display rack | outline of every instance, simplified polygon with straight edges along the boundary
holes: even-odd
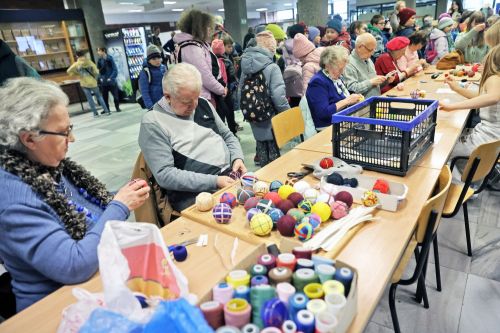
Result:
[[[123,39],[127,58],[127,62],[131,79],[137,79],[143,67],[146,52],[145,47],[145,39],[144,30],[141,26],[136,28],[123,28],[122,31]]]

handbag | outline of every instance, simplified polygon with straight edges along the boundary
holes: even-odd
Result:
[[[455,69],[457,65],[465,63],[465,59],[463,54],[460,50],[456,50],[451,52],[442,57],[436,64],[436,69],[440,70],[444,70]]]

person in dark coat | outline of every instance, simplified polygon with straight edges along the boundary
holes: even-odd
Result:
[[[249,27],[248,30],[247,34],[244,36],[243,45],[243,49],[244,51],[247,47],[248,41],[253,38],[255,38],[254,30],[253,27]]]
[[[23,76],[38,78],[40,78],[40,76],[35,69],[30,66],[25,62],[23,58],[15,54],[11,49],[7,43],[0,39],[0,87],[8,79]]]
[[[109,111],[109,101],[108,99],[110,91],[112,93],[115,106],[116,112],[121,112],[119,104],[119,94],[116,79],[118,73],[116,65],[112,57],[107,54],[107,49],[102,47],[97,49],[99,57],[97,64],[97,67],[99,71],[99,85],[101,89],[102,95],[107,108]],[[104,112],[101,112],[102,115]]]

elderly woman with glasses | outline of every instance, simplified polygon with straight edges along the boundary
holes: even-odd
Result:
[[[315,128],[319,131],[331,125],[332,115],[349,106],[358,102],[363,97],[358,94],[350,94],[343,82],[341,77],[349,60],[349,53],[343,46],[330,46],[325,48],[320,57],[320,64],[321,70],[315,74],[309,83],[306,93],[306,97]]]
[[[9,79],[0,89],[0,181],[3,187],[0,193],[0,259],[12,278],[12,289],[16,299],[17,312],[24,309],[63,285],[80,283],[90,278],[98,270],[97,246],[105,224],[110,220],[126,220],[131,210],[140,206],[149,196],[149,188],[144,180],[133,181],[113,195],[102,184],[80,165],[66,158],[69,144],[75,141],[67,110],[68,98],[58,86],[52,83],[28,78]]]

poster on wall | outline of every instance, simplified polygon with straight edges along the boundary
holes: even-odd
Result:
[[[119,89],[123,92],[125,96],[131,96],[133,92],[129,72],[123,39],[122,32],[118,29],[114,30],[104,31],[104,36],[106,43],[106,47],[108,51],[108,55],[112,56],[114,60],[117,67],[117,84]]]

